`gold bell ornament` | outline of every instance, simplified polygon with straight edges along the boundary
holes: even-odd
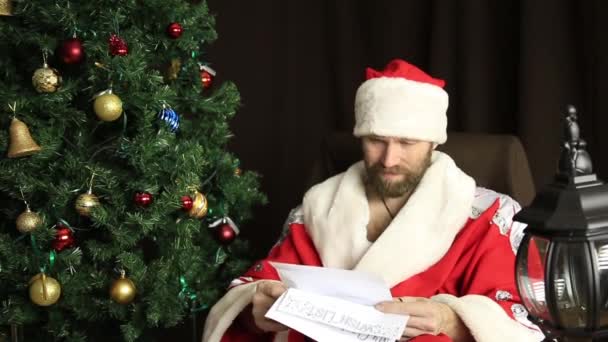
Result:
[[[32,137],[26,124],[15,117],[13,117],[9,130],[10,136],[10,142],[8,152],[8,158],[15,158],[27,156],[34,154],[40,151],[41,147],[36,143]]]
[[[45,273],[40,273],[30,279],[29,284],[29,294],[31,301],[40,306],[49,306],[57,302],[61,294],[61,287],[58,281],[55,279],[46,275]]]
[[[0,0],[0,15],[5,16],[11,16],[13,15],[12,8],[12,0]]]
[[[115,121],[121,116],[123,109],[122,104],[122,100],[116,95],[112,93],[112,89],[108,89],[95,95],[95,99],[93,105],[95,113],[100,120],[107,122]]]
[[[87,192],[78,196],[75,203],[75,209],[80,215],[88,217],[93,209],[94,208],[100,205],[99,199],[96,195],[92,193],[93,177],[94,179],[95,173],[91,178],[90,184],[89,188]]]
[[[114,281],[110,288],[110,297],[116,302],[120,304],[128,304],[132,302],[137,292],[135,284],[129,279],[125,277],[125,271],[122,269],[120,278]]]

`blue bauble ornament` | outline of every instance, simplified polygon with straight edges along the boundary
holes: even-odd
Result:
[[[170,131],[174,133],[178,130],[179,126],[179,122],[180,120],[179,116],[172,108],[164,106],[162,110],[160,111],[158,115],[159,119],[165,122],[168,126]]]

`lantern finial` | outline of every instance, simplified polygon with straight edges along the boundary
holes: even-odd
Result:
[[[586,150],[586,142],[580,136],[580,128],[577,121],[577,113],[576,108],[572,105],[568,105],[564,125],[564,132],[561,155],[559,163],[559,173],[567,175],[570,177],[592,174],[593,172],[591,157]]]

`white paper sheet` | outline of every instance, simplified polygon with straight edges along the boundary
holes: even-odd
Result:
[[[401,337],[409,316],[382,313],[373,307],[376,303],[392,299],[390,291],[380,278],[361,272],[327,268],[276,263],[272,263],[279,273],[281,280],[290,288],[274,303],[265,316],[279,322],[319,342],[353,341],[375,341],[388,342],[397,340]]]
[[[357,271],[320,267],[306,266],[290,264],[271,262],[271,264],[277,271],[282,281],[290,288],[294,288],[321,295],[339,298],[357,303],[371,306],[383,301],[388,301],[392,300],[392,296],[388,287],[381,278],[373,274]]]

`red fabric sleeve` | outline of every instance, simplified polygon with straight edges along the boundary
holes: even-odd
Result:
[[[516,256],[513,251],[509,237],[510,231],[503,234],[498,226],[490,221],[491,226],[481,234],[475,232],[472,240],[477,240],[472,257],[468,259],[466,267],[462,267],[465,272],[460,291],[460,296],[474,294],[487,296],[500,305],[509,316],[532,329],[537,330],[536,326],[527,320],[527,313],[517,290],[515,275]],[[530,260],[536,265],[539,261]]]
[[[473,264],[470,264],[462,289],[463,295],[468,294],[478,294],[485,295],[496,301],[512,316],[510,306],[520,302],[515,283],[514,271],[515,269],[515,256],[510,246],[510,242],[507,236],[501,235],[498,227],[492,225],[480,242],[473,258]],[[496,295],[498,291],[505,291],[511,295],[511,300],[497,300]]]

